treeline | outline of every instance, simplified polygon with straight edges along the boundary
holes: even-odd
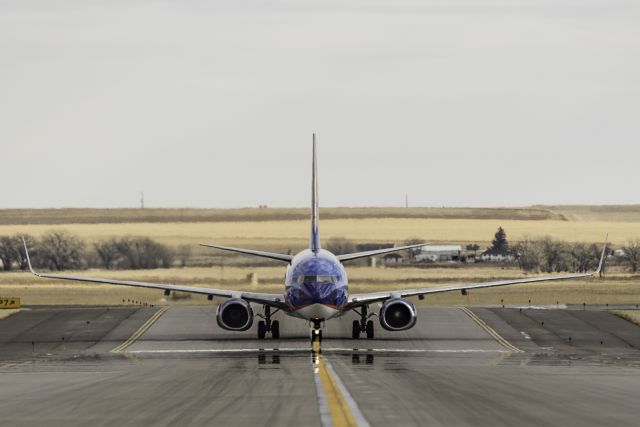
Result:
[[[558,272],[588,272],[596,269],[600,259],[602,247],[595,244],[573,243],[569,243],[554,239],[548,236],[536,239],[526,239],[517,243],[513,249],[516,261],[523,271],[534,272],[545,272],[549,273]]]
[[[32,264],[36,268],[40,268],[58,271],[72,269],[99,268],[108,269],[144,269],[167,268],[173,266],[176,258],[181,258],[182,265],[185,265],[184,253],[179,253],[167,246],[144,237],[127,236],[120,238],[113,238],[89,244],[74,234],[64,231],[50,231],[38,238],[28,235],[24,237],[27,243]],[[14,269],[27,269],[28,265],[23,243],[22,236],[0,236],[0,261],[5,272]],[[179,250],[185,252],[184,247]]]

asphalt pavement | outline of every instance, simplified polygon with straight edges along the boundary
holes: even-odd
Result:
[[[307,322],[277,314],[281,324],[281,339],[258,340],[256,329],[237,333],[221,330],[215,322],[215,307],[137,308],[33,308],[0,321],[0,418],[5,425],[124,425],[267,425],[340,425],[340,416],[357,425],[430,425],[439,426],[638,425],[640,414],[636,406],[640,396],[640,328],[605,311],[438,307],[419,308],[419,321],[412,330],[394,333],[383,330],[377,323],[375,340],[351,340],[351,315],[327,322],[321,347],[311,348]]]

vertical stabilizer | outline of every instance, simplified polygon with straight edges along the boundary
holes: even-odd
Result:
[[[312,195],[311,218],[311,226],[310,249],[316,253],[320,248],[319,225],[318,200],[317,171],[317,156],[315,132],[313,135],[313,149],[312,172]]]

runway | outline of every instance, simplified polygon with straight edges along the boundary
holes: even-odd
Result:
[[[555,425],[637,425],[637,402],[640,397],[640,327],[602,311],[438,307],[420,308],[417,326],[409,331],[390,333],[377,326],[375,340],[351,340],[351,315],[327,323],[321,348],[311,349],[306,322],[281,315],[281,340],[256,340],[256,329],[235,334],[217,327],[214,307],[131,308],[94,308],[33,308],[0,321],[0,411],[3,423],[14,425],[275,425],[432,425],[436,426]]]

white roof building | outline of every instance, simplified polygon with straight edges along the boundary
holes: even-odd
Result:
[[[428,245],[421,248],[419,252],[415,257],[416,261],[423,261],[427,260],[432,261],[452,261],[459,260],[462,252],[462,249],[461,245]]]

